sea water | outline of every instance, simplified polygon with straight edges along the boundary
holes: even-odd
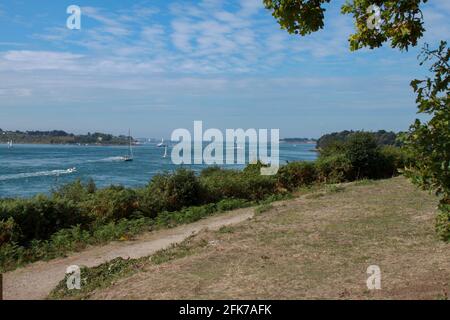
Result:
[[[88,146],[66,145],[16,145],[12,149],[5,145],[0,145],[0,198],[15,197],[29,197],[39,193],[48,193],[62,185],[78,179],[86,181],[91,177],[100,188],[113,184],[134,187],[146,185],[155,174],[176,170],[181,166],[172,164],[170,155],[171,151],[170,144],[167,158],[163,158],[164,150],[155,144],[147,144],[133,147],[134,161],[128,162],[121,161],[121,157],[128,154],[128,146]],[[317,154],[313,150],[315,146],[310,144],[298,144],[280,143],[280,164],[299,160],[308,161],[316,160]],[[208,165],[183,165],[183,167],[199,171]],[[224,168],[235,169],[243,169],[245,165],[233,164],[235,165],[220,165]],[[75,172],[70,168],[76,168]]]

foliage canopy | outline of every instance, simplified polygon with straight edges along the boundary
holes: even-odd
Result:
[[[425,30],[423,26],[423,15],[420,7],[428,0],[348,0],[341,8],[341,13],[352,15],[355,23],[355,33],[349,36],[350,49],[353,51],[364,47],[375,48],[380,47],[386,42],[390,42],[391,47],[406,51],[411,46],[416,46],[418,41],[422,36]],[[299,34],[303,36],[318,31],[324,27],[324,14],[327,6],[332,0],[264,0],[264,4],[266,8],[272,11],[272,15],[276,18],[282,28],[287,30],[290,34]],[[380,28],[369,28],[368,21],[374,17],[374,11],[370,9],[373,4],[380,8]]]

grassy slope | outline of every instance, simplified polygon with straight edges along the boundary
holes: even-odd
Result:
[[[450,273],[450,244],[439,243],[434,232],[435,198],[415,188],[402,177],[388,180],[355,184],[322,192],[317,192],[297,199],[280,202],[259,210],[254,219],[233,227],[227,227],[216,232],[206,231],[185,241],[182,245],[159,253],[149,259],[113,262],[113,267],[107,265],[85,272],[98,281],[76,295],[76,298],[113,299],[245,299],[292,299],[341,298],[345,299],[372,298],[399,298],[439,299],[448,296]],[[366,270],[369,265],[379,265],[382,273],[382,291],[368,291],[366,285]],[[59,290],[53,297],[60,297],[63,292]]]

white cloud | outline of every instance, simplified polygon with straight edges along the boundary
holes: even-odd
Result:
[[[232,3],[220,0],[204,0],[196,3],[180,1],[168,4],[166,8],[157,9],[142,4],[112,12],[93,7],[82,7],[82,14],[98,24],[83,28],[82,32],[74,33],[62,28],[47,29],[48,33],[34,37],[73,48],[80,47],[88,51],[87,54],[99,67],[114,64],[135,66],[140,65],[149,66],[141,70],[147,72],[180,72],[200,74],[209,73],[242,73],[265,70],[281,65],[285,56],[290,55],[294,61],[306,56],[321,57],[337,56],[348,52],[347,37],[351,30],[351,19],[336,17],[339,13],[334,12],[328,22],[327,30],[304,38],[287,34],[284,30],[280,30],[279,26],[269,11],[265,10],[261,0],[236,0]],[[157,14],[171,14],[163,19],[157,19]],[[154,66],[155,70],[149,70],[150,66]]]
[[[240,4],[241,8],[240,14],[244,15],[245,16],[250,16],[255,14],[259,11],[264,8],[263,4],[261,0],[240,0]]]
[[[77,61],[83,57],[83,55],[62,52],[36,51],[21,50],[17,51],[0,52],[0,70],[13,70],[17,71],[30,70],[74,70],[78,68]]]
[[[82,7],[81,10],[82,14],[99,22],[102,24],[102,31],[109,33],[116,36],[126,36],[130,34],[130,30],[124,25],[126,24],[121,23],[117,17],[109,17],[101,12],[98,8],[90,7]]]

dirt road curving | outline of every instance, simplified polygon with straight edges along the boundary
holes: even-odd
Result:
[[[204,229],[216,230],[224,226],[235,224],[251,218],[254,212],[254,208],[245,208],[207,218],[193,223],[180,226],[172,229],[168,229],[151,232],[142,235],[133,241],[115,242],[102,246],[91,247],[81,252],[74,253],[67,257],[53,260],[46,262],[37,262],[16,270],[4,274],[3,293],[4,300],[32,300],[45,299],[54,287],[64,278],[67,266],[74,265],[92,267],[96,266],[119,257],[136,259],[150,255],[158,251],[169,247],[174,244],[181,242],[190,236],[199,232]]]

